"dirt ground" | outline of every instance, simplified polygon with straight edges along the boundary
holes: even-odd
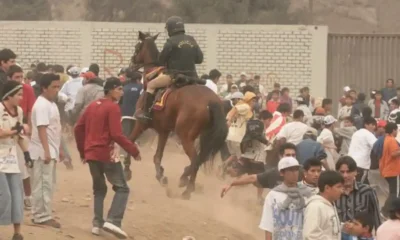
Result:
[[[186,235],[192,236],[199,240],[252,240],[259,239],[264,235],[258,228],[261,210],[261,206],[256,203],[256,190],[252,186],[231,190],[224,200],[219,197],[219,192],[224,183],[213,175],[205,175],[202,170],[197,181],[201,185],[198,190],[189,201],[180,199],[180,194],[183,190],[177,188],[178,179],[188,161],[176,146],[175,141],[170,141],[163,159],[166,174],[169,178],[169,184],[177,197],[167,198],[165,190],[158,183],[155,178],[155,172],[152,160],[154,145],[149,144],[141,148],[143,161],[134,163],[132,167],[133,177],[129,184],[131,191],[129,202],[123,223],[123,228],[133,240],[180,240]],[[59,240],[67,239],[86,240],[97,239],[110,240],[116,238],[106,233],[99,237],[90,234],[93,208],[92,184],[88,167],[80,163],[74,145],[70,143],[70,148],[74,158],[74,171],[67,171],[63,164],[58,165],[57,188],[54,198],[54,215],[62,225],[62,230],[38,227],[31,224],[30,213],[26,212],[23,230],[23,234],[26,240]],[[12,238],[12,226],[4,227],[3,225],[0,229],[0,240],[7,240]],[[105,207],[105,213],[107,213],[113,193],[109,186]]]

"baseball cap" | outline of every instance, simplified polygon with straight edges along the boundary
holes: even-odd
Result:
[[[71,67],[68,71],[69,74],[77,75],[81,73],[80,68],[75,66],[73,67]]]
[[[328,116],[325,116],[323,121],[324,123],[324,125],[330,125],[338,121],[331,115],[326,115]]]
[[[82,68],[80,73],[84,73],[89,71],[89,68],[87,67],[83,67],[85,68]]]
[[[246,72],[243,71],[243,73],[242,71],[240,75],[243,76],[241,75],[246,76],[247,76]]]
[[[352,89],[348,86],[345,86],[343,89],[344,92],[347,92],[351,90]]]
[[[318,132],[315,128],[309,127],[308,126],[307,132],[306,130],[305,135],[318,136]]]
[[[236,92],[231,95],[231,99],[243,99],[244,97],[243,93],[241,92]]]
[[[377,127],[383,127],[383,128],[387,125],[387,121],[385,120],[378,120],[377,123]]]
[[[104,91],[110,91],[120,86],[122,86],[122,83],[119,78],[113,77],[109,77],[111,78],[108,78],[104,84]]]
[[[293,157],[284,157],[279,161],[278,166],[278,170],[280,171],[291,167],[300,166],[298,161]]]

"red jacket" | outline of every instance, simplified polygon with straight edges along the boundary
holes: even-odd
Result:
[[[87,160],[91,160],[107,162],[112,162],[112,155],[114,148],[114,143],[116,143],[122,147],[127,152],[134,157],[138,156],[139,151],[135,144],[131,142],[128,138],[123,135],[121,124],[121,113],[118,104],[109,99],[103,98],[90,103],[78,121],[74,130],[77,147],[81,157]]]
[[[20,107],[22,108],[24,117],[25,119],[29,117],[28,114],[30,114],[32,111],[33,106],[36,99],[33,88],[28,84],[23,83],[22,86],[23,92],[23,96],[21,101],[20,102]]]

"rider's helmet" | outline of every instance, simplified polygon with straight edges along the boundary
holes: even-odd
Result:
[[[167,29],[169,37],[177,33],[183,32],[183,33],[185,32],[184,23],[182,18],[178,16],[173,16],[167,19],[165,28]]]

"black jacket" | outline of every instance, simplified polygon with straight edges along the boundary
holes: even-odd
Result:
[[[203,61],[203,54],[200,48],[195,40],[192,36],[187,35],[182,32],[171,36],[166,42],[161,53],[159,57],[159,63],[164,66],[166,66],[170,74],[175,74],[180,73],[192,77],[198,77],[195,64],[201,64]]]

